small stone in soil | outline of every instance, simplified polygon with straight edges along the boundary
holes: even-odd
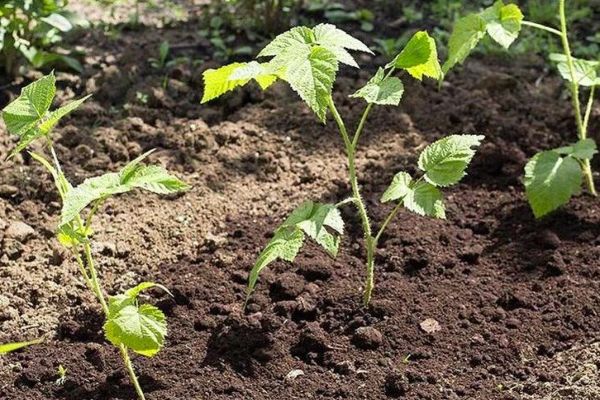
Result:
[[[439,322],[434,319],[430,318],[427,318],[420,323],[420,328],[425,332],[431,334],[440,331],[441,329]]]
[[[305,375],[303,370],[299,369],[293,369],[295,370],[291,370],[285,377],[285,380],[290,381],[294,380],[298,377],[304,375]]]
[[[0,197],[7,198],[15,196],[19,191],[17,187],[11,185],[3,184],[1,185],[0,186]]]
[[[561,241],[557,234],[550,230],[545,230],[540,233],[539,238],[540,243],[544,248],[551,249],[556,249],[560,247]]]
[[[381,345],[383,341],[383,337],[381,333],[376,329],[372,327],[366,326],[368,327],[361,327],[357,328],[353,336],[352,340],[355,345],[356,346],[363,349],[376,349]]]
[[[19,221],[16,221],[11,223],[8,227],[5,232],[5,238],[9,239],[13,239],[23,243],[28,239],[34,235],[35,235],[35,230],[30,226],[23,222]]]

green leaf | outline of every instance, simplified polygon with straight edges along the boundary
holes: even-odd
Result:
[[[418,182],[412,186],[403,199],[403,204],[407,209],[420,215],[433,217],[442,219],[446,218],[442,194],[438,188],[427,182]]]
[[[237,80],[231,79],[231,75],[239,68],[245,65],[244,63],[234,63],[215,69],[208,69],[203,73],[204,87],[204,93],[201,102],[203,104],[220,96],[236,88],[244,85],[248,83],[250,79],[239,79]]]
[[[114,195],[128,192],[135,188],[141,188],[157,194],[171,194],[187,190],[189,186],[177,178],[171,175],[162,166],[148,166],[139,164],[153,151],[150,151],[130,162],[118,173],[110,173],[97,177],[87,179],[80,185],[68,191],[64,200],[61,215],[61,226],[71,222],[84,209],[93,202]]]
[[[425,172],[425,179],[430,183],[434,185],[443,187],[452,185],[457,183],[466,175],[465,170],[475,154],[473,147],[477,147],[484,138],[484,136],[478,135],[451,135],[435,142],[426,147],[419,157],[418,167]]]
[[[250,273],[247,291],[247,297],[253,292],[260,273],[266,266],[278,259],[293,262],[304,242],[305,234],[309,236],[325,249],[333,258],[337,255],[344,228],[344,224],[339,211],[334,205],[318,203],[307,201],[298,206],[276,231],[273,237],[259,256]],[[332,232],[327,231],[329,227]]]
[[[272,41],[259,53],[257,57],[261,57],[276,56],[291,49],[304,46],[305,45],[315,43],[315,36],[313,30],[307,27],[299,26],[300,27],[295,27],[279,35]]]
[[[278,229],[273,237],[266,246],[259,256],[250,273],[249,277],[248,286],[246,292],[248,297],[253,292],[260,273],[268,265],[278,259],[293,262],[304,242],[304,233],[298,228],[290,228],[284,227]]]
[[[362,88],[350,96],[354,98],[363,98],[368,103],[383,105],[398,105],[400,102],[404,91],[404,87],[400,79],[395,77],[389,77],[385,78],[385,71],[381,68],[379,68],[375,76]]]
[[[42,338],[36,340],[23,342],[10,343],[4,344],[0,344],[0,355],[6,354],[29,346],[39,344],[43,342]]]
[[[108,173],[101,176],[87,179],[80,185],[68,191],[62,207],[60,226],[67,224],[76,218],[82,210],[94,201],[116,194],[126,192],[131,189],[129,186],[121,185],[120,175],[117,173]]]
[[[39,126],[39,129],[42,134],[48,134],[56,125],[61,119],[67,115],[81,106],[91,95],[89,95],[79,99],[71,102],[50,113],[43,121]]]
[[[565,157],[561,157],[559,153],[555,151],[545,151],[535,155],[525,166],[525,181],[526,195],[530,205],[536,218],[540,218],[555,210],[561,206],[569,202],[572,196],[580,193],[582,181],[582,171],[579,162],[570,156]]]
[[[281,67],[285,68],[281,78],[288,82],[294,91],[296,91],[315,113],[320,120],[324,123],[326,117],[329,99],[331,95],[334,82],[338,68],[338,62],[335,55],[324,47],[307,47],[299,51],[299,49],[290,49],[280,54],[271,61],[274,66],[278,69]]]
[[[258,83],[262,90],[265,90],[273,84],[277,80],[277,76],[272,72],[268,63],[259,63],[255,61],[252,61],[241,66],[234,70],[230,77],[231,80],[247,80],[254,79]]]
[[[404,172],[398,172],[394,177],[391,184],[386,190],[382,196],[381,201],[383,203],[391,201],[400,200],[404,198],[411,190],[410,186],[412,182],[412,178],[408,173]]]
[[[122,295],[113,296],[109,298],[109,313],[103,329],[106,337],[114,346],[124,345],[135,352],[148,357],[152,357],[162,348],[167,331],[166,319],[162,311],[152,305],[144,304],[140,306],[137,298],[141,292],[153,287],[158,287],[171,294],[164,286],[151,282],[143,282],[135,287],[128,290]]]
[[[134,299],[138,297],[140,293],[151,288],[157,287],[164,291],[172,297],[174,296],[169,290],[169,289],[162,285],[154,282],[142,282],[134,287],[127,290],[124,295],[130,298]]]
[[[442,76],[442,71],[439,63],[435,41],[426,31],[421,31],[414,34],[405,47],[392,62],[388,64],[388,67],[392,66],[399,69],[405,69],[410,75],[421,81],[424,75],[439,80]]]
[[[592,61],[575,58],[572,58],[573,62],[575,83],[580,86],[594,86],[598,85],[598,70],[600,66],[600,62],[596,61]],[[573,81],[567,61],[567,57],[563,54],[552,53],[550,56],[550,60],[557,63],[557,67],[562,78],[570,82]]]
[[[70,31],[73,27],[70,21],[62,15],[57,13],[53,13],[47,17],[43,17],[39,19],[43,21],[62,32],[66,32]]]
[[[325,48],[334,55],[337,61],[354,67],[358,67],[356,62],[347,50],[355,50],[373,54],[371,50],[363,43],[345,32],[330,24],[320,24],[312,29],[305,27],[296,27],[279,35],[259,53],[258,57],[278,56],[284,53],[302,53],[304,48],[308,47],[319,46]]]
[[[86,233],[79,229],[74,229],[71,224],[67,224],[59,227],[57,235],[58,240],[64,247],[68,248],[72,248],[80,245],[88,241],[87,236],[91,233],[89,232]]]
[[[167,330],[166,318],[162,311],[156,307],[148,304],[138,306],[135,301],[128,298],[122,299],[118,297],[110,298],[109,305],[109,315],[104,326],[104,330],[107,340],[117,347],[123,345],[137,353],[147,357],[151,357],[157,354],[163,346]]]
[[[323,247],[332,257],[336,257],[338,252],[341,235],[343,234],[344,224],[339,211],[334,205],[330,204],[314,203],[311,200],[300,205],[288,218],[282,225],[284,227],[297,227],[301,229],[311,238]],[[327,226],[340,235],[327,232]]]
[[[169,174],[163,167],[151,165],[153,166],[142,166],[137,168],[136,170],[127,181],[123,181],[122,184],[131,188],[140,188],[158,194],[172,194],[188,190],[189,186],[178,178]]]
[[[249,63],[235,63],[216,69],[211,69],[207,70],[203,73],[203,77],[205,85],[204,94],[201,103],[205,103],[239,87],[246,85],[250,80],[254,79],[264,91],[278,79],[276,75],[271,69],[269,64],[252,61]]]
[[[448,58],[442,68],[444,75],[457,64],[462,63],[479,42],[485,36],[486,30],[486,22],[482,17],[476,14],[470,14],[458,20],[454,26],[452,33],[449,40],[448,51]]]
[[[578,141],[574,144],[567,146],[558,148],[554,150],[558,153],[564,155],[570,155],[580,160],[590,160],[598,153],[596,144],[594,140],[590,138]]]
[[[507,49],[518,37],[521,27],[521,23],[523,19],[523,15],[517,4],[512,4],[504,5],[503,1],[499,0],[492,6],[486,9],[480,14],[486,23],[486,30],[492,39]]]
[[[3,118],[9,132],[14,135],[21,136],[27,133],[36,126],[39,121],[44,117],[50,106],[55,95],[55,77],[52,73],[24,87],[19,97],[3,109]]]
[[[313,28],[314,38],[315,43],[327,49],[334,54],[339,62],[348,65],[358,68],[358,65],[354,59],[347,50],[352,50],[359,51],[371,54],[374,54],[364,43],[331,24],[320,24]]]

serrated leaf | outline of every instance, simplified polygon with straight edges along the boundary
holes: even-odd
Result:
[[[339,211],[334,205],[329,204],[316,203],[309,201],[302,204],[294,210],[282,226],[291,228],[296,227],[300,228],[311,238],[323,247],[332,257],[336,258],[341,238],[338,236],[343,234],[344,224]],[[339,235],[334,235],[327,231],[327,226]]]
[[[580,193],[582,181],[582,174],[581,167],[578,161],[569,156],[563,157],[555,151],[545,151],[535,155],[525,166],[525,180],[526,196],[536,218],[540,218],[557,209],[561,206],[569,202],[572,196]]]
[[[596,144],[594,140],[590,138],[586,138],[575,143],[571,145],[558,148],[553,150],[562,155],[570,155],[578,159],[583,160],[590,160],[598,153]]]
[[[3,109],[3,118],[9,132],[14,135],[21,136],[27,133],[36,126],[39,121],[44,117],[50,106],[55,95],[55,76],[50,74],[28,85],[22,89],[20,96]]]
[[[260,273],[263,269],[271,263],[279,259],[291,262],[293,261],[304,243],[304,233],[298,227],[290,228],[285,227],[277,230],[274,236],[269,242],[260,254],[251,271],[249,277],[248,286],[246,290],[247,297],[253,292]]]
[[[315,41],[313,30],[307,27],[299,26],[300,27],[295,27],[277,36],[259,53],[257,57],[261,57],[276,56],[284,52],[296,47],[314,43]]]
[[[35,340],[22,342],[9,343],[5,344],[0,344],[0,355],[6,354],[23,348],[42,343],[43,339],[39,339]]]
[[[61,226],[67,224],[77,217],[81,211],[93,202],[114,195],[128,192],[135,188],[140,188],[158,194],[171,194],[187,190],[189,186],[174,176],[169,174],[162,166],[143,166],[139,163],[153,151],[150,151],[130,162],[118,173],[110,173],[97,177],[87,179],[80,185],[68,191],[64,200],[61,215]]]
[[[358,67],[357,63],[347,50],[353,50],[365,52],[373,54],[371,50],[363,43],[345,32],[330,24],[320,24],[312,29],[305,27],[296,27],[279,35],[259,53],[258,57],[274,56],[278,56],[285,52],[290,53],[297,52],[301,52],[303,47],[308,47],[319,46],[327,49],[334,55],[337,61],[354,67]]]
[[[443,202],[443,196],[439,189],[427,182],[418,182],[412,186],[403,199],[403,204],[407,209],[420,215],[433,217],[442,219],[446,219],[445,212],[445,208]]]
[[[485,36],[486,30],[486,23],[483,18],[476,14],[470,14],[458,20],[455,24],[449,40],[448,51],[448,58],[442,68],[444,75],[453,67],[457,64],[462,63],[479,42]]]
[[[126,181],[122,182],[122,184],[131,188],[141,188],[157,194],[172,194],[188,190],[189,186],[178,178],[168,173],[163,167],[151,165],[138,167],[131,177]]]
[[[580,59],[576,58],[572,58],[573,62],[575,83],[580,86],[586,86],[586,87],[598,85],[598,71],[600,67],[600,62]],[[570,82],[573,81],[567,61],[567,57],[563,54],[552,53],[550,56],[550,60],[557,63],[557,67],[562,78]]]
[[[169,289],[162,285],[154,282],[142,282],[134,287],[127,290],[124,295],[130,298],[135,299],[144,291],[155,287],[159,288],[164,291],[172,297],[174,296],[169,290]]]
[[[421,170],[425,172],[425,179],[431,184],[444,187],[458,183],[465,175],[465,170],[475,154],[473,147],[477,147],[484,138],[484,136],[478,135],[451,135],[435,142],[426,147],[420,155],[418,165]]]
[[[55,126],[61,119],[81,106],[91,95],[89,95],[79,99],[71,102],[66,105],[59,108],[53,111],[46,117],[43,120],[38,127],[42,134],[48,134]]]
[[[342,30],[331,24],[320,24],[313,28],[314,40],[316,44],[326,48],[335,55],[338,61],[342,63],[353,67],[358,68],[358,65],[352,56],[346,49],[364,52],[374,54],[364,43],[348,34]]]
[[[363,98],[366,102],[381,105],[398,105],[400,102],[404,91],[404,87],[400,79],[395,77],[385,77],[385,71],[381,68],[379,68],[376,74],[366,85],[350,96],[354,98]]]
[[[391,184],[386,190],[381,198],[381,202],[385,203],[391,201],[400,200],[404,198],[411,190],[410,186],[412,182],[412,178],[408,173],[404,172],[398,172],[394,177]]]
[[[329,99],[331,95],[334,82],[338,68],[338,62],[334,54],[325,48],[317,46],[313,47],[293,48],[283,52],[274,58],[271,62],[275,68],[286,68],[280,77],[288,82],[294,91],[296,91],[315,113],[320,120],[324,123],[326,117]]]
[[[117,347],[123,345],[129,349],[137,353],[147,357],[151,357],[158,353],[163,345],[167,330],[166,318],[162,311],[153,305],[145,304],[138,306],[136,301],[127,297],[124,299],[119,296],[115,296],[109,300],[109,314],[104,325],[104,330],[107,340]]]
[[[392,62],[388,64],[388,68],[392,66],[399,69],[405,69],[410,75],[421,81],[424,75],[435,79],[441,79],[442,75],[441,67],[439,63],[435,41],[426,31],[419,31],[413,35],[404,48]]]
[[[85,208],[94,201],[116,194],[129,191],[131,188],[127,186],[121,185],[120,176],[118,173],[108,173],[101,176],[87,179],[80,185],[68,191],[65,197],[61,213],[61,217],[60,226],[67,224],[76,218],[80,213]]]
[[[334,205],[318,203],[307,201],[298,206],[276,231],[273,237],[259,256],[250,273],[247,291],[248,296],[253,292],[260,272],[268,265],[278,259],[293,262],[304,242],[305,234],[309,236],[325,249],[333,258],[337,255],[344,228],[344,224],[339,211]],[[332,232],[328,232],[327,228],[331,228]]]
[[[254,79],[258,83],[262,90],[265,90],[273,84],[277,79],[277,77],[271,70],[268,63],[259,63],[255,61],[252,61],[241,66],[234,70],[230,77],[231,80],[247,80]]]
[[[88,241],[86,234],[82,232],[78,229],[74,230],[70,223],[59,227],[57,235],[58,240],[64,247],[68,248],[72,248],[80,245]],[[89,231],[87,234],[90,235]]]
[[[234,63],[215,69],[209,69],[203,72],[204,88],[204,93],[201,102],[203,104],[220,96],[236,88],[244,85],[248,83],[251,79],[242,79],[236,80],[230,79],[232,74],[239,68],[245,65],[244,63]]]
[[[492,39],[507,49],[518,37],[521,27],[521,23],[523,19],[523,15],[517,4],[512,4],[504,5],[503,1],[499,0],[483,11],[480,15],[486,22],[486,30]]]

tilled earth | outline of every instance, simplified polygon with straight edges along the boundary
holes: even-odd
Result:
[[[56,144],[68,176],[77,184],[85,178],[117,169],[147,149],[157,148],[151,159],[164,165],[194,187],[189,193],[170,199],[139,193],[109,200],[96,222],[95,250],[106,291],[114,294],[142,280],[156,280],[172,289],[174,299],[154,292],[151,298],[169,317],[169,338],[163,351],[153,359],[134,359],[149,399],[600,399],[599,367],[600,297],[600,205],[585,194],[545,220],[535,222],[523,196],[521,177],[526,158],[540,150],[575,140],[575,129],[562,82],[537,58],[473,60],[452,75],[439,91],[432,82],[421,84],[405,76],[406,90],[401,107],[376,109],[366,127],[359,154],[360,183],[376,226],[390,209],[377,201],[396,171],[415,172],[418,152],[429,143],[452,132],[486,134],[486,139],[462,184],[446,192],[448,220],[440,222],[401,211],[383,238],[377,257],[377,285],[371,307],[363,308],[360,295],[364,276],[364,249],[358,220],[351,206],[344,209],[347,230],[339,257],[332,261],[317,247],[309,244],[293,264],[279,262],[263,272],[256,291],[245,312],[241,310],[248,271],[277,224],[302,200],[340,201],[349,195],[342,144],[331,120],[324,128],[286,86],[279,84],[264,94],[250,86],[208,106],[200,106],[202,69],[217,65],[208,61],[199,69],[183,64],[171,72],[165,89],[162,75],[143,62],[165,37],[173,43],[193,44],[174,51],[206,52],[209,48],[192,33],[193,21],[177,28],[125,30],[116,40],[94,29],[81,39],[88,49],[85,75],[58,74],[61,101],[92,91],[96,96],[56,130]],[[103,339],[101,314],[72,261],[53,238],[60,207],[49,176],[26,155],[0,164],[0,342],[46,337],[46,343],[0,358],[0,399],[135,400],[116,351]],[[371,73],[343,69],[335,98],[350,125],[355,125],[363,105],[346,96],[366,82]],[[4,159],[14,142],[1,127],[0,158]],[[600,107],[594,107],[591,131],[599,141]],[[65,384],[56,385],[58,364],[69,369]],[[19,91],[15,87],[1,94],[4,103]],[[360,65],[386,62],[361,57]]]

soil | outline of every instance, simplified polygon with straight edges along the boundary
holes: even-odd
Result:
[[[149,298],[168,316],[169,334],[165,349],[152,359],[134,358],[147,399],[600,399],[600,207],[596,199],[583,194],[545,220],[535,221],[524,199],[521,177],[525,161],[535,152],[575,140],[576,131],[563,84],[538,56],[475,58],[452,74],[439,92],[432,82],[419,83],[405,76],[406,91],[400,107],[374,109],[357,155],[361,186],[373,220],[377,226],[390,210],[377,200],[396,171],[415,172],[416,156],[426,144],[452,132],[486,134],[486,139],[462,184],[445,192],[448,219],[440,222],[401,211],[383,238],[377,257],[375,298],[367,309],[360,304],[364,273],[364,250],[357,216],[350,206],[343,209],[347,230],[339,257],[333,261],[312,243],[304,248],[294,264],[277,262],[264,271],[245,313],[241,310],[248,271],[277,224],[302,200],[340,201],[349,194],[343,148],[332,120],[324,127],[287,87],[279,84],[264,94],[249,86],[213,104],[200,107],[201,71],[217,64],[207,60],[198,68],[186,63],[170,71],[165,89],[162,76],[145,61],[164,39],[183,45],[173,55],[210,57],[210,46],[197,35],[194,19],[160,29],[150,26],[123,30],[116,36],[94,28],[79,39],[86,50],[86,72],[82,77],[59,72],[59,102],[92,91],[96,96],[56,130],[56,144],[68,176],[75,182],[119,167],[149,148],[158,148],[150,160],[163,164],[193,186],[191,192],[169,199],[138,193],[110,200],[96,222],[96,253],[103,282],[109,293],[117,293],[141,280],[156,280],[173,290],[173,299],[156,291]],[[26,155],[0,164],[0,342],[46,337],[45,343],[0,358],[0,399],[127,400],[136,399],[115,350],[103,339],[101,313],[79,276],[75,264],[53,238],[60,206],[48,175]],[[335,99],[343,116],[354,126],[363,106],[346,96],[369,79],[370,71],[342,70]],[[590,133],[600,141],[600,107],[594,106]],[[14,142],[1,127],[0,158],[4,159]],[[58,386],[56,370],[61,363],[68,371],[65,383]],[[383,58],[361,57],[360,65],[383,64]],[[18,91],[4,91],[4,103]],[[34,233],[15,222],[32,226]]]

